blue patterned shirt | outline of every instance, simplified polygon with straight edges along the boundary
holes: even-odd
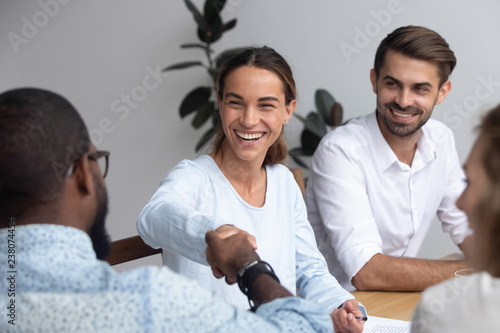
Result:
[[[115,271],[105,262],[97,260],[89,236],[81,230],[70,227],[44,224],[40,225],[16,226],[12,238],[8,228],[0,229],[0,255],[3,275],[0,281],[1,332],[259,332],[276,332],[280,331],[307,332],[311,331],[328,332],[333,331],[331,319],[326,311],[304,300],[292,297],[278,299],[260,306],[256,314],[228,305],[193,281],[179,275],[165,267],[143,267],[121,273]],[[9,260],[9,247],[11,256],[15,255],[15,265]]]

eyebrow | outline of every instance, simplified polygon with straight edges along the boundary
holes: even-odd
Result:
[[[263,97],[261,97],[257,100],[260,102],[265,101],[275,101],[279,102],[279,100],[277,97],[271,96],[267,96]],[[238,99],[243,100],[243,97],[233,92],[230,92],[226,93],[225,97],[233,97]]]
[[[427,86],[431,88],[433,87],[431,83],[427,82],[416,82],[418,83],[413,83],[412,86],[415,87]],[[384,77],[384,81],[385,80],[389,79],[394,81],[398,83],[399,85],[403,85],[401,81],[389,75],[387,75]]]
[[[271,96],[265,96],[267,97],[262,97],[257,100],[261,102],[264,101],[275,101],[279,102],[279,99],[277,97]]]
[[[232,92],[229,92],[225,94],[225,97],[232,97],[243,100],[243,97],[237,94]]]

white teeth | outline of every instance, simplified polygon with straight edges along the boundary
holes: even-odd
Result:
[[[406,118],[412,117],[412,115],[411,114],[401,113],[398,112],[393,110],[393,112],[396,116]]]
[[[257,133],[249,134],[237,131],[236,132],[237,136],[245,140],[256,140],[262,137],[263,133]]]

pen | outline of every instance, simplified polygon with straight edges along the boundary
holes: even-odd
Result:
[[[356,316],[353,318],[360,320],[367,321],[368,319],[368,317],[366,316]],[[343,307],[344,303],[341,304],[341,305],[337,307],[337,309],[341,309]]]
[[[360,320],[367,321],[368,319],[368,317],[366,316],[356,316],[353,318]],[[343,307],[344,303],[341,304],[341,305],[337,307],[337,309],[341,309]]]

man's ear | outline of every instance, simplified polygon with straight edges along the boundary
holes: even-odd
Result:
[[[373,91],[376,95],[377,93],[377,75],[374,69],[371,69],[370,72],[370,79],[372,86]]]
[[[84,194],[90,194],[94,192],[93,176],[90,168],[88,156],[83,155],[80,161],[75,168],[74,172],[74,176],[78,186],[79,190]]]
[[[451,89],[451,82],[448,80],[440,87],[436,101],[436,105],[440,104],[445,98],[450,91]]]

